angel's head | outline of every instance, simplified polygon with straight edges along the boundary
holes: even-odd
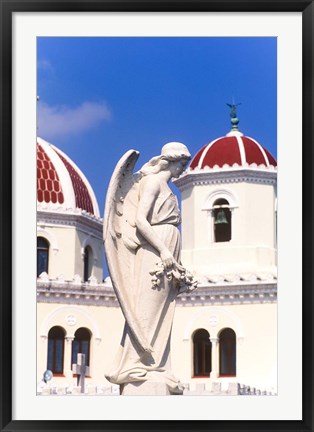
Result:
[[[173,177],[179,177],[185,168],[191,158],[191,154],[189,152],[187,148],[184,144],[177,142],[169,142],[163,146],[161,151],[161,155],[154,157],[141,168],[140,172],[144,175],[155,174],[166,169],[170,169]]]

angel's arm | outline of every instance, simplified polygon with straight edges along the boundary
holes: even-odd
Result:
[[[148,216],[152,209],[160,191],[160,184],[157,178],[153,175],[149,175],[141,180],[138,207],[136,217],[136,225],[141,234],[159,253],[165,267],[170,268],[175,262],[173,256],[163,242],[157,235],[148,221]]]

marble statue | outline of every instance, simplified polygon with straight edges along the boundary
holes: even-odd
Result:
[[[104,221],[104,242],[108,267],[112,283],[125,319],[125,325],[118,353],[112,369],[105,377],[112,383],[120,384],[121,394],[182,394],[182,387],[171,371],[170,356],[170,340],[176,297],[179,293],[195,289],[197,283],[189,272],[180,263],[180,233],[178,227],[181,221],[178,203],[168,184],[171,179],[181,175],[191,157],[187,148],[183,143],[172,142],[163,146],[161,155],[154,157],[137,172],[132,173],[140,152],[131,149],[120,159],[112,175],[107,194]]]

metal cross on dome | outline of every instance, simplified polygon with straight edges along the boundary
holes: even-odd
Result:
[[[233,97],[233,100],[231,104],[229,103],[226,104],[231,108],[230,117],[232,126],[232,130],[238,130],[238,127],[239,119],[237,118],[236,109],[237,106],[241,105],[241,103],[235,104],[234,99]]]

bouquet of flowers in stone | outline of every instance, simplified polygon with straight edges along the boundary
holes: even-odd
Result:
[[[178,294],[183,293],[189,293],[197,288],[198,281],[194,277],[191,272],[186,269],[181,265],[175,262],[170,270],[165,269],[163,264],[160,260],[156,265],[155,269],[149,272],[152,277],[152,287],[155,289],[160,289],[161,281],[164,276],[168,280],[175,280],[178,290]]]

